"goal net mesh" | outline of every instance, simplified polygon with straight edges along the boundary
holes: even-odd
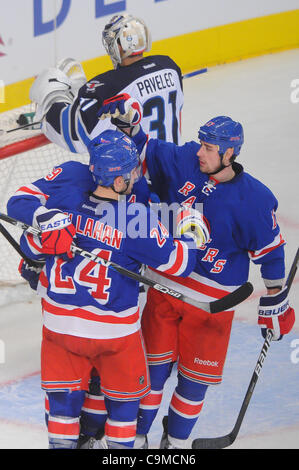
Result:
[[[19,127],[24,120],[31,122],[34,117],[34,112],[33,105],[28,105],[23,107],[5,112],[0,114],[0,172],[1,178],[0,191],[1,195],[0,202],[0,212],[7,213],[6,207],[8,199],[13,195],[18,188],[45,176],[51,171],[53,167],[69,160],[79,160],[84,163],[88,163],[88,156],[74,154],[48,141],[39,129],[33,129],[32,127],[11,132],[6,132],[12,129]],[[0,253],[1,257],[0,266],[0,285],[7,284],[15,284],[23,281],[18,271],[18,267],[21,257],[9,243],[1,233],[0,236]],[[21,230],[1,220],[0,222],[10,233],[18,243],[21,235]]]

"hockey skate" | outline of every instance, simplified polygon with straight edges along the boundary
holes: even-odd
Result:
[[[172,444],[174,443],[170,442],[168,435],[168,417],[166,416],[165,415],[162,421],[163,427],[163,432],[160,444],[160,449],[180,449],[185,448]]]
[[[148,440],[147,435],[137,434],[135,440],[134,445],[134,449],[148,449]]]
[[[166,416],[165,415],[162,421],[163,427],[163,432],[160,444],[160,449],[170,449],[175,447],[172,447],[168,439],[168,417]]]
[[[103,431],[97,433],[95,437],[85,435],[83,434],[80,435],[78,440],[77,449],[108,449],[107,443],[104,435]]]

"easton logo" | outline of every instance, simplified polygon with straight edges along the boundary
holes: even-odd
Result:
[[[67,227],[70,223],[70,219],[67,215],[65,218],[61,220],[57,220],[51,223],[47,224],[41,224],[40,227],[42,231],[49,231],[57,229],[59,227],[64,226],[66,225]]]

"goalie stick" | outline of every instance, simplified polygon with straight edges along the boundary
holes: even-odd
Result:
[[[212,438],[198,438],[192,441],[192,449],[222,449],[228,447],[233,444],[238,435],[243,419],[251,399],[263,365],[269,349],[273,336],[272,330],[268,329],[263,345],[261,350],[252,376],[246,393],[235,424],[231,432],[224,436]],[[299,259],[299,248],[298,248],[291,267],[285,286],[287,286],[287,293],[289,291],[297,271]]]
[[[253,287],[250,282],[246,282],[234,291],[228,294],[222,298],[211,302],[200,302],[186,296],[180,292],[176,291],[154,281],[144,276],[129,270],[113,262],[106,260],[95,254],[86,251],[72,244],[71,248],[71,252],[78,255],[109,267],[130,278],[147,285],[161,292],[169,295],[210,313],[217,313],[234,307],[249,297],[253,291]],[[42,235],[40,230],[0,212],[0,219],[1,219],[24,230],[34,235],[38,236]]]

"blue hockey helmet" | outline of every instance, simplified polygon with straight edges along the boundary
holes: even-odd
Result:
[[[99,185],[108,187],[113,185],[114,179],[118,176],[122,176],[127,183],[130,179],[133,168],[137,168],[139,178],[135,179],[135,183],[141,176],[141,168],[139,156],[136,145],[134,143],[128,136],[118,131],[109,130],[102,133],[89,143],[88,149],[90,156],[90,163],[89,168],[92,174],[94,181]]]
[[[96,147],[101,144],[115,143],[121,141],[128,136],[122,132],[117,130],[115,130],[109,129],[104,131],[95,138],[89,143],[88,149],[90,157],[89,165],[90,163],[90,166],[93,162],[92,160],[94,153],[92,150],[95,146]]]
[[[240,153],[241,147],[244,141],[244,136],[243,129],[242,125],[238,122],[234,121],[229,117],[225,116],[218,116],[208,121],[205,125],[201,126],[198,132],[198,136],[200,140],[211,144],[218,145],[220,154],[224,154],[228,148],[234,148],[234,155],[238,155]]]

